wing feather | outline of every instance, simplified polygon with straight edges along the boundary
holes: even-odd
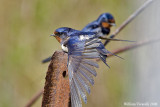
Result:
[[[99,68],[99,66],[96,62],[92,60],[93,61],[85,59],[82,61],[82,62],[89,65],[93,66],[97,68]]]
[[[75,83],[72,79],[72,82],[70,83],[71,97],[71,101],[72,107],[82,107],[82,105],[79,92],[78,91],[76,85],[75,87]]]
[[[97,73],[95,69],[89,65],[81,63],[81,67],[85,69],[87,71],[88,71],[95,76],[97,75]]]
[[[99,54],[96,48],[100,45],[99,39],[97,38],[93,38],[93,34],[92,37],[92,38],[82,40],[80,40],[78,36],[73,37],[69,39],[67,44],[68,50],[68,63],[69,77],[71,92],[71,98],[72,106],[75,107],[81,107],[82,105],[80,96],[81,96],[84,102],[87,103],[87,99],[86,90],[89,94],[90,92],[90,84],[93,85],[94,83],[93,75],[94,76],[98,75],[97,74],[96,69],[95,71],[94,67],[98,68],[99,67],[97,63],[95,61],[96,58],[100,58]],[[87,37],[88,38],[88,34]]]
[[[80,73],[79,75],[78,73],[77,78],[85,89],[86,89],[86,90],[90,95],[90,87],[88,82]]]
[[[75,77],[73,78],[76,86],[84,102],[87,103],[87,98],[86,93],[84,89],[84,86],[83,88],[80,82],[77,78],[77,76],[73,76]]]

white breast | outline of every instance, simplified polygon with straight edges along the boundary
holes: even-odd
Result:
[[[68,48],[62,44],[61,47],[63,51],[68,52]]]

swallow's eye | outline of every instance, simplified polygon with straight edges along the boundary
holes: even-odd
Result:
[[[94,29],[100,27],[97,25],[93,25],[92,28]]]
[[[60,32],[55,31],[54,34],[58,36],[62,35],[61,34]]]
[[[115,20],[113,19],[109,19],[108,22],[111,23],[115,23]]]

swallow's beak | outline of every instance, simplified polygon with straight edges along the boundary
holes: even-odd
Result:
[[[55,34],[51,34],[50,36],[57,36]]]
[[[108,23],[112,26],[116,26],[116,24],[114,23]]]

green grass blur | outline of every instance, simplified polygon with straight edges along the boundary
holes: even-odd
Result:
[[[117,26],[119,26],[135,9],[141,5],[137,3],[134,8],[135,2],[132,0],[46,0],[0,0],[0,107],[21,107],[25,105],[36,92],[43,88],[45,79],[45,75],[47,70],[48,64],[41,64],[41,60],[53,54],[54,51],[61,49],[59,43],[52,37],[48,36],[57,28],[66,26],[67,27],[71,27],[77,29],[81,29],[88,23],[96,19],[101,13],[108,12],[112,13],[115,17]],[[127,52],[119,55],[127,59],[124,61],[118,58],[112,57],[107,60],[112,69],[108,69],[104,64],[100,62],[101,67],[98,71],[98,75],[95,79],[95,84],[92,88],[91,93],[88,97],[88,104],[83,106],[90,107],[118,107],[123,106],[123,101],[128,93],[126,87],[128,87],[131,81],[132,80],[128,79],[132,69],[130,56],[131,52]],[[135,38],[129,33],[132,28],[132,25],[129,25],[129,27],[123,30],[117,38],[134,40]],[[107,49],[112,50],[129,44],[131,43],[117,42],[113,42],[108,45]],[[41,98],[40,98],[33,107],[41,107]],[[116,27],[111,29],[113,32],[116,28]],[[127,78],[130,82],[126,80]],[[130,69],[130,73],[128,72]]]

